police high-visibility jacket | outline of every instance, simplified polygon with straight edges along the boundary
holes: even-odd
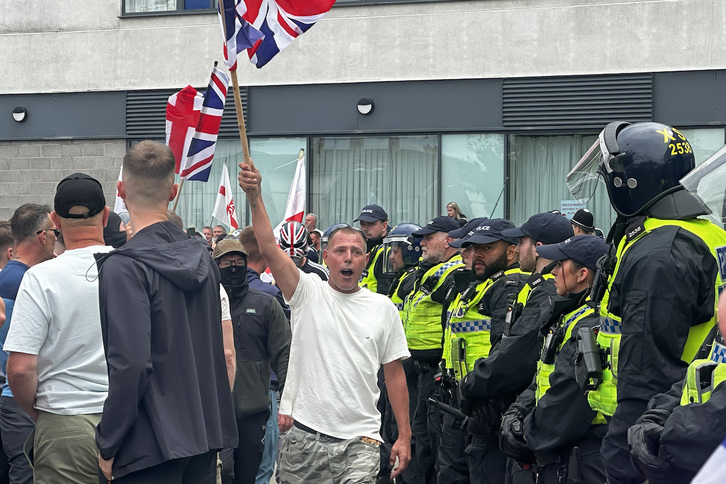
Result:
[[[492,346],[500,340],[504,330],[504,320],[501,316],[506,315],[509,298],[518,292],[522,286],[524,277],[530,275],[522,272],[516,265],[509,269],[497,272],[485,281],[477,283],[472,295],[467,295],[465,291],[459,294],[449,306],[447,313],[447,323],[444,338],[444,352],[443,357],[447,368],[453,368],[452,344],[456,338],[463,338],[466,342],[466,370],[472,370],[477,359],[488,357]],[[466,301],[461,296],[469,296]],[[493,325],[497,326],[496,330],[492,331]]]
[[[369,253],[370,257],[368,264],[359,281],[359,286],[366,288],[373,292],[387,295],[394,278],[390,275],[383,273],[383,263],[384,259],[387,255],[383,245],[380,244],[373,247]]]
[[[688,365],[696,356],[708,333],[715,323],[717,288],[721,286],[726,275],[719,271],[719,260],[726,258],[726,232],[708,221],[700,219],[676,220],[639,217],[628,220],[625,236],[617,242],[615,273],[609,278],[607,299],[600,306],[602,316],[598,344],[609,351],[609,371],[604,371],[602,385],[587,395],[592,407],[612,417],[602,449],[609,481],[614,483],[627,482],[636,472],[631,462],[627,442],[627,431],[643,413],[652,397],[669,389],[673,383],[683,379]],[[666,197],[648,210],[666,212],[670,203],[677,208],[678,201]]]
[[[618,246],[616,254],[617,260],[614,273],[609,278],[607,290],[600,305],[600,328],[597,339],[598,345],[608,354],[608,364],[603,373],[603,381],[597,390],[588,393],[588,399],[593,409],[597,410],[608,416],[613,416],[617,406],[617,378],[620,367],[619,363],[622,328],[622,320],[620,315],[612,312],[610,303],[612,287],[623,264],[628,264],[628,251],[637,244],[648,243],[648,236],[656,236],[659,228],[672,227],[682,228],[705,242],[714,257],[718,259],[717,248],[726,258],[726,232],[708,221],[698,219],[682,221],[647,218],[644,223],[633,228],[638,232],[631,237],[623,237]],[[718,273],[715,279],[715,292],[712,296],[712,317],[693,325],[689,324],[686,339],[679,356],[684,366],[693,360],[716,323],[716,312],[718,289],[723,284],[722,275]],[[677,286],[663,290],[677,290],[678,283],[674,281]],[[632,307],[634,312],[642,308]],[[649,297],[643,293],[643,297]]]
[[[413,289],[415,278],[416,266],[405,269],[397,280],[391,286],[389,297],[396,307],[399,312],[400,319],[405,323],[405,312],[404,301]]]
[[[444,288],[446,280],[448,285],[453,284],[453,278],[449,277],[453,272],[464,268],[461,256],[457,254],[446,261],[435,265],[426,271],[420,280],[416,281],[413,292],[409,295],[405,303],[406,312],[404,326],[409,349],[413,351],[441,350],[443,333],[442,317],[444,309],[443,303],[448,287]],[[415,353],[411,355],[416,357]]]
[[[604,429],[593,430],[591,426],[605,423],[604,417],[591,409],[583,392],[576,379],[575,356],[577,352],[577,334],[579,329],[592,327],[598,325],[598,315],[586,300],[589,290],[576,294],[569,294],[565,297],[553,296],[553,312],[549,320],[550,330],[546,345],[542,350],[542,357],[538,362],[538,369],[530,387],[518,399],[515,405],[521,408],[524,419],[524,432],[529,446],[536,452],[545,452],[563,448],[569,448],[588,435],[590,439],[602,438],[605,433]]]

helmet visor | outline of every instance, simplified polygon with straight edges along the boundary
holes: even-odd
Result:
[[[726,145],[723,148],[713,155],[701,165],[690,172],[679,181],[691,194],[710,214],[714,221],[722,227],[726,224]]]
[[[601,174],[603,167],[603,157],[602,144],[599,137],[568,174],[566,178],[568,188],[574,199],[582,203],[586,203],[592,198],[599,183],[604,183]]]
[[[405,264],[405,252],[411,247],[411,242],[407,236],[389,236],[384,239],[383,244],[383,252],[380,257],[383,257],[383,264],[382,268],[384,273],[389,274],[394,274],[404,268]]]

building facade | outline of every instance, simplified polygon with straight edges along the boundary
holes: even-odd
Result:
[[[507,216],[519,224],[534,212],[571,207],[564,178],[606,123],[617,119],[664,122],[679,127],[691,140],[700,163],[724,144],[726,124],[726,32],[726,2],[715,0],[536,0],[399,1],[339,0],[329,14],[259,71],[240,56],[239,75],[252,156],[261,171],[273,224],[282,216],[299,149],[305,149],[308,174],[308,210],[319,214],[321,227],[352,220],[364,204],[377,203],[387,209],[392,223],[425,221],[444,212],[445,203],[456,200],[467,216]],[[110,205],[125,149],[140,139],[163,140],[166,98],[188,84],[204,89],[214,61],[221,60],[221,32],[212,0],[100,0],[82,5],[69,1],[31,0],[7,12],[0,28],[0,63],[6,75],[0,78],[0,219],[7,219],[22,202],[51,202],[56,182],[73,171],[85,171],[102,181]],[[225,165],[233,180],[242,155],[230,92],[210,181],[185,183],[177,210],[187,225],[208,226],[221,172]],[[606,229],[612,217],[603,189],[587,205],[596,215],[596,224]],[[241,190],[234,188],[239,220],[248,221]],[[18,108],[25,109],[26,119],[17,123],[11,114]],[[371,101],[372,111],[362,115],[356,106]]]

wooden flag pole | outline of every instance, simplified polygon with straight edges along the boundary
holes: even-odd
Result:
[[[239,90],[239,86],[236,69],[231,71],[234,98],[237,118],[238,128],[245,163],[249,163],[250,159],[249,147],[244,119],[243,109],[241,103],[241,98]]]
[[[236,69],[230,69],[233,87],[233,92],[237,118],[238,129],[243,152],[244,162],[249,163],[250,157],[243,110],[241,103],[241,97],[239,91],[239,86]],[[229,60],[232,53],[227,51],[227,34],[226,36],[227,29],[224,8],[224,1],[220,1],[218,5],[224,36],[224,49],[227,55]]]
[[[172,210],[173,213],[176,213],[176,209],[180,198],[180,196],[185,179],[181,178],[179,186]]]

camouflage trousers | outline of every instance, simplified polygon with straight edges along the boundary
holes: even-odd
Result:
[[[380,467],[380,457],[378,445],[363,442],[360,438],[345,440],[308,432],[293,426],[286,434],[282,443],[279,467],[279,483],[284,484],[350,484],[355,483],[374,484]]]

